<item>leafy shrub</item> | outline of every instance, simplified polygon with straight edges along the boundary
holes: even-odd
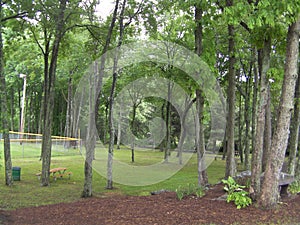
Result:
[[[180,186],[175,190],[177,198],[180,200],[182,200],[184,197],[193,195],[199,197],[201,197],[205,195],[205,192],[203,187],[199,187],[193,184],[188,184],[188,185],[183,187],[181,186]]]
[[[249,193],[242,189],[246,187],[245,186],[239,185],[233,178],[229,176],[227,180],[223,179],[222,182],[225,185],[224,188],[225,191],[228,192],[227,201],[228,203],[232,201],[234,202],[237,207],[237,209],[243,208],[252,204],[252,200],[249,196]]]
[[[290,184],[288,189],[291,194],[296,194],[300,193],[300,181],[294,181],[294,182]]]

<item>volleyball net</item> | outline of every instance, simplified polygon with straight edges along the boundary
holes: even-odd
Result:
[[[40,158],[41,154],[42,141],[43,135],[41,134],[30,133],[10,131],[9,134],[10,138],[11,152],[12,158],[33,158],[37,157]],[[52,144],[52,157],[58,156],[79,155],[81,151],[82,142],[80,138],[76,138],[60,136],[51,136]],[[0,133],[0,151],[3,150],[3,137]]]

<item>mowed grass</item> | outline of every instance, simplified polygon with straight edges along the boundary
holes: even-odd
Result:
[[[75,154],[57,155],[53,154],[51,162],[51,168],[60,167],[66,167],[73,173],[70,180],[67,178],[59,179],[55,181],[51,178],[49,187],[41,187],[40,181],[36,175],[41,169],[41,162],[39,159],[40,149],[32,150],[30,157],[22,157],[22,148],[12,148],[12,160],[13,166],[21,167],[21,181],[15,181],[11,187],[5,186],[4,167],[4,163],[2,158],[2,166],[0,169],[0,209],[13,209],[17,208],[53,204],[63,202],[71,202],[80,200],[84,182],[84,158],[78,152]],[[144,186],[131,186],[114,183],[114,190],[106,190],[106,179],[95,171],[93,174],[93,195],[100,197],[107,194],[136,195],[149,195],[151,191],[155,191],[163,189],[168,190],[174,190],[180,186],[191,184],[197,184],[197,165],[196,154],[194,154],[185,166],[174,175],[166,180],[155,184]],[[121,149],[114,152],[115,157],[130,165],[148,165],[152,163],[156,163],[163,160],[163,153],[157,150],[147,151],[135,151],[135,163],[131,163],[131,152],[127,149]],[[225,161],[218,160],[211,163],[207,170],[209,178],[209,183],[214,184],[221,180],[224,175],[225,167]],[[0,150],[3,154],[2,148]]]

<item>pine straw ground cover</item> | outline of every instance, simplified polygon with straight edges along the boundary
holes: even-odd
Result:
[[[175,192],[167,192],[156,195],[144,196],[127,196],[109,193],[102,197],[95,197],[84,199],[71,203],[63,203],[5,211],[0,211],[0,221],[4,224],[73,224],[158,224],[252,224],[300,224],[300,195],[296,195],[284,198],[277,208],[272,210],[263,210],[257,209],[253,204],[249,207],[237,210],[235,204],[216,199],[224,194],[223,185],[219,184],[208,190],[203,198],[187,197],[180,201],[176,197]]]

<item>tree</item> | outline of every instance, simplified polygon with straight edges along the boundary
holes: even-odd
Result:
[[[13,184],[12,175],[12,166],[10,150],[9,126],[9,120],[7,104],[7,99],[6,84],[4,70],[4,62],[3,43],[2,34],[3,12],[3,4],[1,0],[0,2],[0,55],[0,83],[1,103],[0,107],[1,111],[0,113],[2,122],[2,127],[3,125],[2,131],[4,142],[4,150],[5,172],[5,184],[9,186]]]
[[[42,151],[42,169],[41,186],[49,186],[49,173],[51,161],[51,152],[52,142],[51,138],[52,132],[53,112],[54,104],[54,92],[56,73],[57,62],[59,50],[59,46],[65,32],[65,21],[66,17],[65,13],[67,5],[67,0],[61,0],[59,3],[59,8],[57,12],[56,29],[55,28],[54,40],[51,51],[51,58],[49,67],[48,65],[48,59],[50,52],[50,39],[46,44],[44,54],[45,59],[44,76],[44,88],[43,111],[43,126]]]
[[[8,111],[7,94],[7,89],[5,77],[4,64],[3,40],[3,35],[2,37],[3,31],[4,23],[10,20],[21,18],[27,15],[32,5],[31,5],[30,1],[16,2],[4,2],[1,0],[0,3],[0,86],[1,92],[0,90],[1,95],[0,112],[2,123],[2,131],[4,142],[4,150],[5,172],[5,184],[9,186],[13,184],[12,173],[12,166],[10,149],[9,126],[10,119]]]
[[[235,158],[234,142],[234,138],[235,134],[234,130],[235,126],[235,89],[236,85],[235,78],[235,65],[236,61],[235,56],[235,43],[234,39],[235,31],[234,25],[230,24],[228,26],[228,33],[229,37],[228,44],[229,64],[228,73],[228,84],[227,93],[228,109],[226,133],[227,138],[227,144],[226,151],[227,149],[226,168],[225,177],[234,176],[236,172]],[[233,6],[233,1],[227,0],[226,3],[227,7]]]
[[[288,143],[289,148],[289,152],[288,169],[288,173],[294,176],[295,175],[298,146],[299,136],[300,116],[300,106],[299,102],[300,94],[300,76],[298,76],[297,83],[296,82],[295,96],[294,111],[290,126],[290,130],[289,145]]]
[[[278,112],[276,127],[272,140],[270,156],[269,160],[267,162],[261,193],[258,202],[261,207],[268,208],[273,207],[277,204],[279,197],[278,188],[280,173],[284,159],[285,153],[287,146],[290,123],[291,112],[293,108],[293,103],[295,87],[298,74],[299,41],[300,23],[300,19],[297,15],[296,21],[292,23],[289,27],[287,37],[286,58],[285,65],[284,78]]]
[[[83,191],[81,195],[83,197],[92,197],[92,165],[94,157],[95,145],[96,141],[95,139],[94,126],[97,119],[97,115],[99,108],[99,96],[101,92],[103,76],[104,76],[104,70],[106,58],[104,55],[108,49],[110,44],[112,35],[116,20],[119,4],[119,0],[116,0],[114,10],[109,28],[106,37],[105,44],[102,50],[102,55],[100,60],[100,64],[101,65],[96,65],[96,69],[99,66],[99,70],[97,70],[96,75],[98,76],[96,84],[94,84],[98,94],[94,95],[90,93],[96,99],[90,99],[89,110],[90,114],[88,126],[87,131],[88,134],[86,140],[88,144],[86,146],[86,156],[84,169],[85,179],[84,184]]]
[[[267,72],[270,66],[271,41],[269,37],[266,37],[263,49],[259,51],[259,63],[260,85],[260,104],[258,109],[256,127],[255,145],[252,152],[251,182],[250,191],[253,199],[256,199],[260,192],[260,181],[262,166],[262,159],[264,142],[264,135],[266,120],[266,106],[267,106],[269,89],[267,79]]]
[[[204,156],[205,158],[205,149],[204,126],[203,121],[204,115],[204,105],[205,101],[203,94],[203,92],[199,90],[196,90],[196,107],[197,109],[196,114],[197,112],[196,120],[195,125],[196,123],[196,141],[198,172],[198,185],[201,186],[206,186],[208,183],[208,178],[206,170],[205,161]],[[195,8],[195,21],[196,25],[195,32],[195,50],[197,55],[200,57],[203,51],[202,41],[203,37],[203,29],[202,25],[203,21],[202,22],[203,11],[202,6],[196,5]]]

